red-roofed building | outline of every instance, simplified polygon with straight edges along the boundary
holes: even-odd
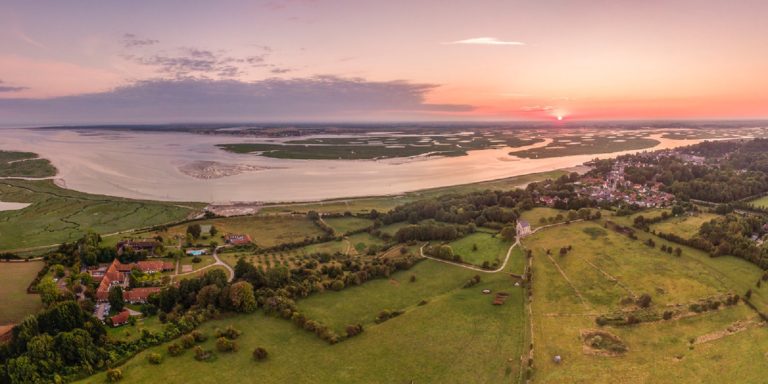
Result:
[[[172,270],[176,268],[173,263],[160,261],[140,261],[136,264],[138,269],[145,273],[153,273]]]
[[[123,294],[124,300],[125,301],[132,304],[142,303],[146,303],[148,298],[152,294],[159,293],[162,289],[159,287],[144,287],[142,288],[134,288],[129,291],[125,291]]]
[[[229,234],[224,237],[225,242],[229,244],[236,245],[244,245],[252,243],[252,241],[249,235],[245,234]]]
[[[119,313],[116,315],[111,317],[111,322],[113,327],[115,327],[123,325],[128,323],[130,318],[130,314],[129,311],[124,309],[124,310]]]

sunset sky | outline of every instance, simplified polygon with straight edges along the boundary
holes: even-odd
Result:
[[[54,1],[4,0],[0,5],[0,123],[67,123],[217,121],[553,120],[560,116],[567,120],[767,118],[768,109],[768,0],[569,0],[481,1],[477,0],[347,1]]]

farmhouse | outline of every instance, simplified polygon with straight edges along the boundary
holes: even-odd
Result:
[[[241,245],[250,244],[252,241],[249,235],[245,234],[229,234],[224,237],[225,242],[229,244],[236,245]]]
[[[155,273],[165,271],[174,270],[176,266],[172,263],[157,261],[141,261],[131,264],[124,264],[116,259],[106,268],[106,270],[101,277],[96,293],[97,301],[104,302],[108,300],[110,290],[114,287],[119,286],[124,289],[128,288],[128,275],[133,268],[138,269],[145,273]],[[149,295],[160,291],[160,288],[154,287],[150,288],[135,288],[131,290],[124,291],[123,295],[125,300],[131,303],[145,303]]]
[[[117,327],[128,323],[129,322],[130,314],[128,310],[124,310],[119,313],[118,314],[111,317],[111,322],[113,327]]]
[[[116,247],[119,255],[123,254],[125,251],[130,250],[135,252],[140,251],[145,251],[152,254],[159,244],[157,241],[153,240],[123,240],[118,242]]]
[[[532,233],[530,224],[525,220],[518,220],[516,228],[518,236],[519,237],[525,236],[530,234]]]

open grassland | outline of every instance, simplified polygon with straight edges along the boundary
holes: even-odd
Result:
[[[222,242],[220,237],[229,233],[236,234],[246,234],[250,236],[254,243],[262,247],[270,247],[284,243],[301,241],[308,237],[314,237],[324,233],[313,222],[304,216],[242,216],[227,218],[221,218],[198,221],[195,224],[206,225],[213,225],[218,231],[217,237],[210,239]],[[156,233],[167,238],[186,237],[187,223],[169,228],[164,232]]]
[[[41,178],[56,176],[57,170],[47,159],[40,159],[37,154],[28,152],[4,151],[0,151],[0,177],[18,177]]]
[[[373,247],[380,247],[385,245],[385,242],[381,239],[370,234],[365,232],[350,236],[346,239],[351,245],[355,250],[358,254],[363,254],[369,251]]]
[[[43,307],[38,295],[33,295],[27,294],[26,290],[29,285],[34,279],[43,266],[43,262],[4,262],[0,264],[0,309],[0,326],[19,322],[26,316],[35,313]]]
[[[635,241],[602,226],[600,222],[584,222],[545,229],[525,239],[523,245],[532,250],[534,263],[532,318],[535,355],[534,376],[536,382],[549,383],[567,382],[578,383],[647,383],[709,382],[722,375],[723,366],[739,371],[737,382],[758,383],[766,368],[765,354],[768,350],[768,336],[758,325],[756,313],[743,304],[726,307],[689,317],[629,326],[597,326],[595,320],[598,315],[633,309],[633,305],[621,305],[621,299],[648,292],[652,298],[651,310],[663,311],[675,304],[689,304],[705,298],[731,293],[744,294],[763,273],[756,267],[743,260],[731,257],[711,258],[702,252],[685,247],[681,258],[642,244],[648,238],[653,238],[658,246],[671,244],[647,233],[638,233],[639,240]],[[595,356],[587,353],[579,333],[592,329],[606,331],[620,338],[630,350],[620,357]],[[756,289],[752,296],[752,303],[764,310],[768,302],[762,289]],[[738,324],[748,324],[744,332],[731,335],[725,330]],[[561,257],[557,250],[572,245],[572,251]],[[749,338],[755,338],[755,344],[764,346],[750,350]],[[552,362],[553,356],[561,356],[563,361],[559,364]],[[691,347],[691,340],[706,340],[696,344]],[[546,255],[547,248],[553,250],[551,258]],[[753,356],[754,360],[750,363],[747,356]]]
[[[756,207],[763,208],[768,208],[768,195],[750,201],[748,202],[752,204]]]
[[[466,263],[482,266],[484,262],[494,265],[494,263],[501,263],[511,243],[505,241],[499,236],[495,236],[485,232],[477,232],[447,244],[452,248],[454,255],[459,255],[462,261]]]
[[[489,181],[410,192],[395,196],[369,197],[340,200],[332,200],[310,203],[283,204],[271,206],[266,206],[259,211],[262,215],[278,213],[300,212],[305,213],[311,210],[326,213],[342,213],[346,212],[357,213],[367,213],[374,209],[380,212],[386,212],[397,206],[422,199],[436,197],[440,195],[454,193],[461,194],[489,190],[508,190],[523,187],[532,182],[540,181],[548,179],[554,179],[569,173],[563,170],[530,174]]]
[[[351,231],[358,230],[370,227],[373,223],[373,221],[369,219],[365,218],[353,217],[348,217],[328,218],[323,220],[338,234],[343,234],[347,233]]]
[[[558,210],[553,208],[543,207],[536,207],[521,213],[521,218],[529,222],[531,228],[535,228],[557,222],[563,221],[567,216],[568,211]],[[551,221],[548,219],[555,219],[559,214],[563,217],[559,220]],[[541,221],[543,219],[548,221],[545,223]]]
[[[260,313],[239,316],[206,323],[199,328],[210,336],[214,329],[232,325],[244,332],[238,340],[240,351],[230,354],[217,353],[218,359],[208,363],[197,363],[189,350],[179,357],[168,357],[165,345],[142,352],[122,367],[124,384],[150,382],[160,377],[169,384],[237,382],[282,383],[413,383],[428,382],[453,383],[489,383],[516,382],[519,376],[524,324],[522,297],[522,289],[513,287],[507,275],[501,273],[483,278],[481,283],[469,289],[460,289],[467,272],[452,266],[426,260],[414,269],[394,274],[392,278],[400,282],[399,288],[386,280],[370,282],[344,291],[323,293],[310,306],[339,305],[343,307],[329,314],[325,321],[333,321],[337,324],[365,323],[365,333],[332,346],[309,333],[297,328],[288,321],[265,316]],[[387,307],[405,309],[406,313],[380,324],[367,324],[372,311]],[[491,306],[492,296],[480,294],[481,289],[503,290],[511,294],[503,306]],[[255,363],[250,354],[256,346],[265,348],[270,354],[265,362]],[[159,352],[165,360],[160,366],[147,364],[146,353]],[[88,383],[104,383],[105,375],[101,373],[84,381]],[[202,346],[207,349],[214,349],[214,339],[210,338]],[[407,278],[415,272],[418,280],[411,284]],[[421,306],[416,305],[420,299],[428,299],[428,304]],[[357,310],[356,304],[365,303],[367,310]]]
[[[718,217],[720,215],[709,213],[700,213],[692,216],[686,215],[679,217],[674,217],[656,224],[651,225],[651,229],[658,232],[667,233],[671,233],[686,239],[689,239],[698,234],[701,225]]]
[[[4,201],[32,203],[22,210],[0,212],[0,250],[11,250],[41,246],[76,240],[89,230],[104,234],[162,224],[185,219],[194,209],[203,207],[199,204],[182,204],[142,201],[88,194],[60,188],[49,181],[0,180],[0,199]]]
[[[630,136],[624,136],[615,138],[603,136],[596,136],[588,138],[583,138],[579,136],[564,136],[554,138],[553,142],[544,147],[525,150],[521,151],[511,152],[510,155],[526,158],[545,158],[593,154],[599,154],[633,150],[639,150],[651,148],[660,143],[657,140],[644,137]]]

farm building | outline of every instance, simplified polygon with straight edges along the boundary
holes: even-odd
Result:
[[[518,236],[519,237],[525,236],[530,234],[532,233],[530,223],[525,220],[518,220],[516,228]]]
[[[245,234],[229,234],[224,237],[225,242],[229,244],[236,245],[243,245],[250,244],[252,241],[249,235]]]

